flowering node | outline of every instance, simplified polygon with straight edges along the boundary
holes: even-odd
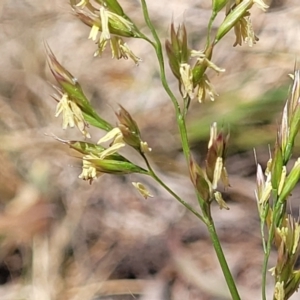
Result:
[[[276,143],[275,148],[274,158],[272,159],[271,172],[271,179],[272,187],[273,189],[278,190],[279,185],[281,181],[282,175],[283,165],[283,161],[281,149],[278,144],[279,143]]]
[[[141,141],[140,144],[140,149],[142,153],[148,153],[152,151],[152,148],[149,147],[147,142]]]
[[[275,235],[275,244],[278,250],[278,258],[276,266],[274,269],[273,274],[275,276],[276,284],[280,283],[281,288],[279,294],[277,289],[275,287],[275,291],[274,295],[278,295],[282,294],[286,296],[283,298],[274,298],[279,299],[286,299],[290,298],[293,293],[298,290],[300,282],[299,270],[295,270],[295,266],[299,257],[300,253],[300,246],[299,242],[300,234],[300,227],[299,222],[294,220],[292,216],[289,215],[283,219],[281,227],[276,228]]]
[[[140,135],[140,132],[137,124],[133,119],[129,113],[125,108],[120,105],[119,106],[119,112],[116,113],[116,115],[120,123],[121,124],[129,130],[129,131],[138,135]]]
[[[135,173],[142,174],[148,174],[148,171],[138,166],[127,159],[118,153],[117,154],[118,148],[112,149],[112,147],[106,148],[99,145],[94,144],[81,141],[74,141],[64,140],[57,138],[55,138],[59,141],[68,145],[72,149],[78,152],[82,155],[83,166],[82,167],[82,172],[79,177],[92,183],[93,179],[97,178],[105,173],[114,174],[118,175]]]
[[[98,141],[98,144],[109,141],[109,140],[113,140],[109,147],[102,152],[101,151],[100,158],[103,159],[107,156],[109,156],[115,153],[123,147],[125,146],[125,142],[124,142],[122,133],[118,127],[116,127],[110,131],[103,137]]]
[[[279,135],[281,139],[281,144],[283,145],[284,161],[288,161],[291,156],[294,143],[297,134],[298,134],[300,127],[300,103],[299,99],[300,95],[300,70],[296,70],[292,77],[293,81],[293,85],[285,107],[284,112],[282,118],[282,124]]]
[[[212,55],[213,46],[208,47],[205,51],[201,51],[191,50],[188,46],[186,29],[184,24],[178,26],[176,31],[173,23],[171,23],[170,40],[166,40],[165,45],[170,67],[172,72],[179,82],[180,91],[183,98],[193,99],[196,95],[199,102],[203,102],[208,94],[210,100],[214,100],[217,95],[207,76],[204,74],[207,68],[211,68],[218,73],[226,71],[223,69],[218,67],[210,60]],[[189,60],[194,57],[198,59],[193,67],[190,65]]]
[[[300,270],[295,270],[292,272],[292,276],[291,274],[290,279],[286,286],[286,294],[287,298],[290,298],[294,293],[298,291],[300,284]]]
[[[298,158],[289,174],[286,179],[281,192],[279,196],[279,201],[282,202],[286,201],[287,197],[288,197],[300,179],[300,158]]]
[[[78,106],[76,102],[74,102],[68,98],[68,94],[63,94],[57,105],[56,110],[55,116],[58,117],[61,113],[63,117],[63,121],[62,128],[65,129],[69,126],[71,128],[75,126],[75,125],[86,138],[90,138],[91,137],[89,133],[87,132],[88,124],[84,119],[84,118],[83,114],[81,110]]]
[[[181,85],[183,88],[182,94],[183,98],[186,98],[188,95],[192,100],[194,97],[193,76],[192,72],[191,67],[190,65],[186,63],[181,63],[180,66],[179,73],[180,71],[180,81]]]
[[[224,166],[222,157],[217,157],[216,161],[215,162],[213,177],[212,184],[212,188],[215,189],[217,188],[218,183],[221,178],[221,176]]]
[[[217,33],[215,37],[215,41],[214,43],[216,44],[231,30],[240,19],[244,16],[247,11],[253,4],[253,0],[245,0],[241,2],[231,10],[222,23],[218,29]]]
[[[143,37],[135,25],[131,20],[124,12],[122,8],[116,0],[102,1],[103,0],[87,1],[88,0],[82,1],[76,5],[73,0],[71,0],[71,4],[78,18],[85,24],[92,28],[88,37],[98,44],[98,48],[94,55],[95,56],[100,56],[105,49],[108,42],[110,44],[112,51],[112,57],[121,58],[132,58],[137,65],[140,60],[130,49],[121,37],[128,37],[141,38]],[[98,38],[98,32],[100,32],[100,38]]]
[[[180,72],[180,67],[182,64],[186,64],[190,58],[190,51],[188,47],[187,40],[187,34],[186,29],[184,23],[183,24],[178,26],[177,30],[175,30],[174,23],[171,24],[171,28],[170,35],[171,39],[166,41],[165,45],[170,67],[175,77],[176,77],[179,81],[181,77]]]
[[[110,44],[112,51],[112,58],[116,58],[119,59],[123,58],[126,59],[131,58],[137,66],[142,60],[142,59],[136,56],[128,46],[127,43],[124,42],[122,38],[116,36],[112,36],[110,40]]]
[[[256,4],[263,10],[265,10],[269,7],[261,0],[237,0],[233,5],[228,11],[228,13],[225,19],[218,29],[215,39],[214,44],[217,44],[233,27],[235,28],[236,40],[234,46],[238,44],[242,45],[241,44],[243,40],[251,46],[256,43],[258,39],[255,35],[253,31],[252,25],[249,16],[250,16],[249,9],[254,5],[252,4]]]
[[[86,156],[83,158],[82,169],[82,173],[77,177],[79,178],[89,182],[91,184],[95,178],[99,177],[101,173],[97,172],[96,166],[91,162],[87,159],[92,156]]]
[[[206,161],[206,173],[208,178],[213,185],[213,188],[216,188],[218,181],[221,179],[223,183],[226,187],[229,186],[228,178],[225,166],[226,150],[227,145],[229,138],[229,133],[225,136],[223,132],[217,133],[217,124],[213,123],[211,127],[211,132],[209,144]]]
[[[284,162],[287,162],[290,157],[290,155],[289,154],[287,158],[286,155],[285,155],[289,149],[287,146],[290,133],[289,126],[288,103],[289,105],[288,100],[285,104],[283,111],[280,128],[279,127],[278,134],[278,142],[282,150],[283,154],[283,158]]]
[[[257,164],[256,179],[256,196],[259,203],[262,196],[263,192],[265,188],[265,181],[264,174],[262,168],[260,164]]]
[[[120,155],[116,155],[116,154],[112,157],[108,156],[102,159],[97,155],[91,154],[83,156],[83,163],[82,172],[78,177],[91,183],[94,179],[106,173],[107,174],[122,175],[126,174],[137,173],[146,174],[147,171],[132,163]]]
[[[120,104],[120,109],[118,113],[116,113],[116,115],[119,121],[119,123],[118,127],[122,135],[124,143],[125,143],[130,146],[137,150],[138,152],[143,153],[150,152],[152,148],[149,148],[147,143],[142,140],[141,137],[140,131],[137,124],[133,119],[129,113],[130,112],[126,111]]]
[[[191,156],[189,166],[190,177],[193,184],[196,189],[201,197],[205,202],[210,202],[212,194],[211,187],[211,185],[205,173],[198,165]]]
[[[105,130],[109,130],[113,127],[98,115],[89,102],[76,78],[61,65],[56,58],[48,45],[45,42],[45,46],[48,64],[51,72],[59,85],[59,87],[54,87],[58,94],[53,97],[58,103],[56,111],[56,116],[63,114],[63,123],[62,127],[65,129],[69,126],[73,128],[75,124],[85,137],[91,137],[87,131],[88,124]]]
[[[233,45],[234,47],[238,45],[242,46],[242,42],[243,42],[247,43],[251,48],[259,39],[254,33],[250,17],[247,13],[245,16],[241,17],[237,22],[234,27],[234,30],[236,38],[235,42]]]
[[[202,78],[200,80],[197,86],[197,90],[198,89],[196,97],[199,102],[200,103],[204,102],[207,97],[212,101],[215,101],[215,98],[220,95],[216,92],[216,91],[208,78],[206,74],[204,74]]]
[[[257,194],[259,205],[266,203],[270,198],[272,190],[272,186],[270,181],[267,181],[264,188],[260,190],[258,190],[259,193]]]
[[[211,83],[208,77],[205,73],[208,67],[218,73],[225,72],[225,70],[215,65],[211,60],[212,55],[213,51],[213,46],[209,46],[205,51],[206,52],[192,50],[190,56],[198,58],[196,63],[192,70],[193,78],[193,87],[196,92],[197,98],[200,103],[204,101],[208,95],[210,99],[213,102],[218,95]]]
[[[78,91],[76,90],[82,91],[81,87],[77,81],[77,79],[59,63],[49,46],[46,42],[44,44],[48,65],[51,72],[56,80],[63,89],[67,91],[68,90],[73,91],[71,90]]]
[[[74,3],[74,0],[71,0],[71,5],[74,11],[81,21],[82,21],[87,25],[91,27],[95,24],[98,24],[100,31],[104,31],[105,35],[109,33],[119,35],[125,37],[141,37],[139,31],[130,19],[124,12],[122,8],[117,1],[112,0],[106,1],[99,0],[91,1],[84,0],[77,4]],[[83,5],[79,5],[84,1]]]
[[[197,60],[196,64],[193,69],[193,73],[195,76],[194,80],[196,81],[193,83],[197,84],[197,79],[196,75],[200,74],[206,70],[208,68],[212,69],[213,70],[219,74],[225,72],[225,69],[221,68],[216,65],[210,60],[212,55],[213,48],[211,47],[209,47],[205,52],[201,51],[192,50],[191,53],[191,57],[193,57],[197,58]]]

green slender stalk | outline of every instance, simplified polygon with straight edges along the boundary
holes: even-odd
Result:
[[[268,266],[268,263],[271,249],[271,245],[273,237],[273,235],[271,231],[273,226],[273,223],[269,232],[269,235],[267,243],[266,252],[264,255],[263,267],[262,272],[262,300],[266,300],[266,282],[267,284],[266,278]]]
[[[203,216],[198,213],[194,208],[182,199],[170,188],[163,182],[155,172],[149,162],[146,156],[144,154],[142,155],[148,168],[149,174],[153,179],[157,182],[167,191],[179,202],[184,206],[191,212],[199,219],[204,222]]]
[[[169,87],[167,81],[165,74],[164,60],[162,52],[162,46],[160,40],[152,23],[149,15],[147,5],[145,0],[141,0],[144,17],[145,21],[151,32],[156,43],[157,44],[151,43],[151,44],[154,48],[158,59],[160,70],[160,75],[163,86],[170,98],[174,105],[176,113],[176,115],[180,113],[180,108],[176,98]]]
[[[216,253],[223,272],[227,285],[231,294],[233,300],[240,300],[240,297],[236,287],[235,282],[233,278],[229,268],[223,251],[218,237],[216,231],[215,226],[212,219],[210,219],[210,223],[207,227],[214,247]]]
[[[262,205],[265,205],[264,209],[263,216],[260,216],[260,227],[262,242],[264,253],[265,255],[267,251],[267,250],[265,234],[265,230],[264,232],[267,217],[269,210],[269,203],[267,202],[268,203]]]
[[[275,228],[275,224],[274,219],[272,216],[272,222],[269,230],[267,244],[266,251],[264,255],[264,258],[262,272],[262,300],[266,300],[266,286],[267,282],[266,275],[267,277],[268,264],[271,250],[272,242],[274,238]],[[274,216],[274,210],[273,212],[273,216]]]
[[[190,96],[186,96],[183,100],[184,100],[184,104],[183,113],[182,112],[183,116],[186,116],[187,113],[191,102],[191,100]]]
[[[215,11],[213,11],[210,19],[208,24],[208,28],[207,41],[206,48],[208,48],[210,44],[210,40],[212,25],[217,15],[217,12]]]
[[[160,76],[162,84],[164,88],[171,100],[174,106],[177,120],[177,124],[178,124],[182,142],[183,150],[185,156],[188,162],[190,156],[190,152],[188,142],[185,126],[184,118],[181,112],[179,104],[175,96],[168,85],[165,72],[164,59],[162,50],[162,46],[160,40],[152,23],[149,16],[147,6],[145,0],[141,0],[143,11],[144,16],[146,23],[150,30],[156,43],[156,44],[151,43],[155,50],[158,60],[160,71]]]
[[[155,50],[158,60],[160,71],[160,75],[162,84],[165,90],[169,96],[175,108],[176,118],[179,129],[182,145],[183,152],[186,159],[187,163],[189,163],[190,157],[190,149],[188,141],[185,118],[181,112],[180,107],[176,98],[172,92],[168,84],[166,77],[164,63],[164,59],[160,40],[152,23],[149,16],[147,5],[145,0],[141,0],[144,17],[146,23],[150,30],[152,34],[156,44],[152,44]],[[193,208],[180,198],[163,183],[156,175],[153,171],[151,167],[148,162],[148,167],[154,179],[167,190],[182,204],[193,213],[201,220],[205,223],[209,231],[213,244],[215,250],[218,258],[230,292],[233,300],[241,300],[239,295],[224,255],[218,236],[216,232],[214,224],[212,220],[209,216],[204,217],[198,214]],[[197,190],[195,190],[201,209],[203,206],[204,202],[201,198]]]
[[[181,112],[179,104],[176,98],[172,92],[167,82],[165,73],[164,60],[161,43],[159,38],[149,16],[147,5],[145,0],[141,0],[144,17],[145,21],[151,32],[156,43],[155,45],[151,43],[154,47],[157,56],[160,69],[160,75],[162,84],[165,90],[169,96],[174,106],[176,115],[177,123],[179,128],[181,139],[183,152],[185,157],[188,164],[190,160],[190,151],[187,134],[185,118]],[[204,216],[199,215],[198,218],[202,220],[206,225],[210,233],[215,251],[216,251],[217,256],[224,275],[233,300],[240,300],[240,297],[236,288],[235,283],[232,276],[227,263],[223,252],[212,220],[210,216]],[[196,189],[195,190],[201,209],[204,207],[204,200],[200,196]],[[186,207],[192,212],[194,213],[190,208],[186,206],[182,200],[174,193],[173,196]],[[153,178],[160,184],[166,188],[161,180],[156,180],[160,178],[156,177],[154,172]],[[148,163],[148,167],[151,173],[152,168]],[[202,210],[203,213],[206,210]]]
[[[279,208],[280,206],[277,205],[278,201],[277,190],[273,190],[273,196],[274,202],[272,216],[271,222],[268,234],[268,238],[267,242],[266,251],[264,254],[264,258],[262,272],[262,300],[266,300],[266,290],[267,278],[268,264],[271,251],[272,242],[274,238],[276,226],[278,225],[278,221],[277,219]]]

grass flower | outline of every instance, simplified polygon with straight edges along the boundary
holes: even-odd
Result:
[[[215,38],[214,44],[217,44],[234,26],[236,35],[236,40],[234,45],[241,45],[242,39],[246,42],[251,46],[258,40],[253,31],[252,25],[250,19],[250,13],[249,11],[254,4],[264,11],[269,7],[265,4],[263,0],[238,0],[234,1],[228,1],[226,8],[226,17],[218,29]]]
[[[188,95],[192,100],[194,97],[193,76],[192,72],[191,67],[190,65],[186,63],[181,63],[180,66],[179,73],[180,71],[180,78],[181,84],[183,87],[183,98],[186,98]]]
[[[206,53],[202,51],[198,51],[194,50],[191,51],[191,57],[196,57],[197,61],[192,71],[193,73],[193,80],[194,88],[196,91],[196,97],[199,102],[200,103],[204,102],[207,97],[213,102],[218,95],[218,94],[215,90],[208,77],[205,73],[208,67],[213,70],[219,74],[220,73],[225,72],[225,69],[221,68],[216,65],[211,61],[210,57],[212,53],[212,48],[208,48]]]
[[[96,1],[95,6],[92,5],[90,1],[81,1],[76,5],[73,0],[71,0],[71,4],[76,14],[80,20],[91,28],[88,38],[94,41],[98,46],[93,56],[101,56],[107,45],[109,43],[112,53],[112,57],[118,59],[122,58],[126,59],[131,58],[137,66],[137,63],[142,60],[135,55],[121,37],[142,37],[134,24],[124,13],[117,1]],[[100,31],[100,38],[98,38],[98,34]]]
[[[81,179],[89,181],[91,183],[96,178],[104,174],[108,174],[121,175],[135,173],[143,174],[147,174],[147,171],[131,162],[122,156],[116,153],[109,154],[101,157],[101,153],[97,154],[93,154],[93,153],[85,155],[82,159],[83,163],[82,168],[82,172],[79,176]]]
[[[97,24],[93,24],[93,25],[90,32],[88,39],[92,39],[93,41],[97,41],[98,35],[100,28]]]
[[[187,34],[186,29],[184,23],[178,26],[177,30],[175,30],[174,23],[172,23],[170,33],[170,40],[167,39],[165,43],[166,52],[169,60],[169,64],[172,71],[175,77],[179,80],[181,79],[180,70],[181,65],[187,64],[190,58],[190,51],[187,42]]]
[[[284,218],[281,225],[276,228],[275,234],[274,243],[278,251],[278,258],[276,266],[273,269],[272,275],[275,277],[276,286],[275,284],[274,299],[288,299],[294,292],[298,290],[300,281],[299,282],[298,270],[295,270],[297,262],[300,256],[300,245],[299,241],[300,237],[300,226],[298,221],[295,221],[293,217],[289,215]],[[279,289],[276,287],[280,287]]]
[[[202,169],[195,161],[192,157],[190,158],[189,167],[190,177],[193,184],[196,189],[203,200],[204,201],[208,203],[211,201],[212,196],[212,192],[211,183],[207,177],[205,170]]]
[[[116,37],[114,38],[116,39],[111,39],[111,43],[112,55],[113,59],[115,57],[118,59],[123,58],[127,60],[129,58],[133,60],[136,65],[139,65],[139,61],[140,62],[143,60],[141,58],[137,57],[129,47],[123,40],[122,38]],[[116,44],[115,42],[116,40]]]
[[[189,164],[190,177],[193,184],[196,189],[204,202],[210,204],[214,199],[219,205],[220,209],[224,209],[228,210],[229,208],[223,198],[221,193],[217,190],[219,181],[221,181],[225,187],[229,187],[229,182],[227,172],[225,166],[225,161],[226,145],[229,139],[229,135],[225,136],[222,132],[218,133],[217,128],[217,124],[213,123],[211,126],[210,136],[210,140],[208,144],[208,149],[206,161],[206,168],[202,169],[191,157]]]
[[[199,102],[200,103],[204,102],[206,98],[208,98],[212,101],[214,101],[217,96],[219,96],[219,95],[215,90],[213,86],[208,78],[206,74],[204,74],[197,86],[197,90],[198,90],[196,94],[197,99]]]
[[[148,190],[142,183],[138,182],[132,182],[132,184],[142,196],[146,199],[149,197],[153,197]]]
[[[82,179],[91,182],[95,179],[104,174],[110,174],[121,175],[135,173],[143,174],[147,174],[147,171],[131,162],[124,157],[117,153],[117,149],[112,150],[112,148],[110,147],[106,149],[102,147],[95,145],[82,142],[68,142],[69,146],[83,154],[82,161],[82,172],[78,177]]]
[[[89,182],[91,184],[93,180],[103,174],[97,171],[97,167],[93,162],[93,158],[96,158],[96,156],[92,155],[87,155],[82,158],[83,163],[82,168],[82,173],[78,176],[79,178]]]
[[[225,69],[219,67],[212,62],[206,55],[203,51],[199,51],[193,50],[191,52],[191,57],[193,57],[197,58],[197,62],[194,68],[196,68],[200,66],[205,66],[206,68],[210,68],[219,74],[225,72]]]
[[[127,110],[125,110],[120,104],[120,109],[118,113],[116,113],[116,115],[119,121],[119,123],[118,127],[122,134],[124,142],[128,145],[132,147],[142,154],[148,152],[152,151],[151,150],[146,142],[142,140],[140,131],[137,124]]]
[[[223,198],[221,193],[219,191],[215,191],[217,192],[214,192],[214,197],[220,208],[220,209],[224,209],[229,210],[229,208],[227,204]]]
[[[257,164],[256,183],[257,185],[255,193],[259,206],[265,204],[269,199],[271,195],[272,188],[271,179],[271,175],[270,173],[268,174],[266,180],[263,172],[260,164]]]
[[[250,17],[246,16],[241,18],[240,19],[234,26],[234,31],[236,36],[236,40],[233,46],[240,45],[242,45],[243,41],[249,45],[251,47],[259,40],[255,33],[254,33]]]
[[[140,149],[142,153],[148,153],[152,151],[152,148],[149,147],[147,142],[141,141],[140,144]]]
[[[88,125],[84,118],[81,110],[75,102],[69,99],[68,94],[64,93],[59,101],[57,105],[55,116],[58,117],[61,113],[63,119],[62,128],[65,130],[68,126],[72,128],[76,125],[76,126],[79,130],[86,138],[90,138],[91,137],[87,130]]]
[[[118,127],[116,127],[110,131],[103,137],[98,141],[98,144],[111,140],[113,140],[109,148],[108,148],[102,152],[101,153],[99,157],[102,159],[103,159],[107,156],[109,156],[115,153],[119,150],[126,145],[123,139],[123,137],[122,133]]]
[[[123,142],[123,137],[121,132],[119,128],[117,127],[115,128],[114,128],[110,131],[104,136],[99,140],[97,144],[100,144],[108,141],[113,139],[115,144],[116,143]]]
[[[222,131],[218,133],[217,130],[217,124],[214,122],[211,126],[210,140],[208,144],[208,149],[206,161],[206,173],[208,178],[212,184],[212,188],[215,189],[217,188],[217,183],[221,180],[225,187],[229,186],[227,172],[225,167],[225,163],[227,146],[229,138],[229,134],[225,135]]]
[[[45,44],[47,59],[49,67],[59,86],[52,86],[58,93],[54,98],[58,103],[56,111],[56,116],[63,114],[63,126],[64,130],[67,126],[74,127],[75,124],[85,137],[90,137],[89,133],[86,130],[89,124],[107,131],[113,128],[112,126],[98,115],[91,105],[89,101],[86,97],[77,79],[65,68],[60,64],[47,44]]]

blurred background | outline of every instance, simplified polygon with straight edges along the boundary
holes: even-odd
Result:
[[[87,39],[90,29],[76,19],[67,1],[0,0],[0,299],[86,299],[199,300],[230,299],[226,286],[207,233],[203,225],[151,180],[132,175],[125,177],[103,176],[91,185],[77,178],[81,171],[81,162],[68,148],[51,137],[55,135],[63,139],[83,139],[77,130],[61,130],[61,119],[54,117],[56,103],[52,98],[54,81],[47,67],[43,41],[47,42],[58,59],[79,81],[94,107],[112,124],[116,123],[114,112],[119,104],[125,107],[139,124],[143,137],[153,149],[150,159],[159,174],[182,198],[197,207],[180,146],[172,105],[160,84],[156,60],[152,49],[142,40],[129,40],[128,44],[143,61],[137,68],[132,61],[115,61],[108,50],[100,59],[92,57],[97,45]],[[255,148],[258,161],[265,166],[275,139],[276,129],[291,81],[288,77],[298,60],[300,48],[300,8],[296,0],[269,0],[270,9],[265,14],[254,7],[252,21],[260,41],[250,49],[247,45],[233,48],[234,34],[230,32],[215,50],[214,62],[227,71],[217,76],[212,72],[208,75],[220,95],[215,102],[200,104],[193,101],[188,118],[188,130],[194,156],[202,163],[205,158],[210,124],[215,121],[229,129],[231,134],[227,166],[232,187],[224,194],[231,210],[225,212],[214,205],[213,212],[220,238],[243,300],[260,298],[260,280],[262,257],[259,223],[254,195],[256,170],[253,149]],[[191,47],[199,49],[203,47],[210,10],[211,1],[148,0],[150,13],[163,41],[167,37],[171,19],[177,24],[185,21]],[[150,32],[143,22],[139,0],[119,0],[125,11],[146,33]],[[132,187],[131,181],[140,181],[147,185],[155,198],[143,200]],[[299,199],[295,191],[290,208],[298,215]],[[91,128],[92,141],[96,142],[104,133]],[[176,90],[177,84],[168,70],[171,86]],[[273,282],[270,276],[268,294],[272,294]],[[126,153],[133,161],[140,162],[132,153]],[[300,154],[299,145],[296,145],[295,158]],[[222,16],[216,20],[215,30],[222,20]],[[275,264],[275,251],[269,267]]]

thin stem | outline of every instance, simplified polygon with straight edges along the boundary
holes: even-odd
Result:
[[[273,219],[270,227],[267,244],[266,251],[264,255],[263,267],[262,272],[262,300],[266,300],[266,287],[267,279],[266,279],[268,267],[268,263],[270,255],[272,242],[274,237],[275,226]]]
[[[217,12],[215,11],[213,11],[210,19],[208,25],[207,41],[206,49],[208,46],[209,48],[210,43],[210,39],[212,26],[213,22],[215,19],[217,15]]]
[[[262,272],[262,300],[266,300],[266,292],[267,276],[268,264],[271,251],[272,242],[274,238],[275,233],[275,229],[277,225],[277,221],[276,219],[278,215],[278,207],[277,203],[278,197],[278,193],[277,189],[273,189],[272,193],[273,195],[274,202],[270,227],[269,229],[268,236],[266,251],[264,255],[264,258]]]
[[[240,297],[238,292],[233,278],[229,268],[225,257],[218,237],[216,231],[214,224],[212,219],[210,219],[210,223],[207,227],[209,231],[212,242],[216,253],[223,272],[225,279],[233,300],[240,300]]]
[[[154,48],[158,59],[160,70],[160,75],[162,84],[167,93],[172,101],[175,108],[176,114],[177,116],[180,112],[180,108],[179,105],[175,96],[172,92],[168,85],[165,73],[164,60],[164,58],[162,52],[162,46],[160,40],[152,23],[150,19],[148,11],[146,2],[145,0],[141,0],[143,12],[145,20],[145,21],[151,32],[156,43],[151,43],[151,44]]]
[[[172,92],[168,84],[166,77],[164,65],[164,59],[162,51],[162,46],[159,38],[149,16],[147,6],[145,0],[141,0],[144,17],[145,21],[151,32],[156,43],[157,44],[152,44],[155,50],[158,59],[160,70],[160,75],[162,84],[165,90],[169,96],[174,106],[178,125],[180,133],[183,152],[188,165],[190,161],[190,151],[186,127],[185,116],[184,116],[186,112],[182,113],[178,102],[176,98]],[[234,281],[229,269],[223,252],[212,220],[210,215],[202,216],[198,213],[190,206],[180,198],[161,181],[156,175],[153,171],[148,161],[145,160],[153,178],[167,190],[181,203],[194,214],[205,223],[210,233],[216,253],[218,258],[233,300],[240,300]],[[203,210],[204,206],[207,205],[204,201],[200,196],[196,188],[195,191],[201,208],[203,213],[205,213],[205,209]],[[212,53],[212,49],[210,49],[210,53]]]
[[[166,77],[164,63],[164,59],[162,50],[162,46],[160,40],[152,23],[149,16],[147,6],[145,0],[141,0],[145,21],[151,32],[156,43],[157,44],[153,44],[158,60],[160,71],[160,75],[162,84],[165,90],[169,96],[174,106],[182,142],[183,150],[187,162],[189,162],[190,152],[189,148],[186,128],[185,124],[184,117],[181,112],[178,102],[175,96],[171,90],[168,84]]]
[[[269,236],[267,244],[266,252],[264,256],[263,266],[262,273],[262,300],[266,300],[266,279],[268,263],[270,254],[271,246],[271,235],[269,231]]]
[[[260,216],[260,227],[262,242],[264,254],[268,253],[267,252],[267,248],[265,234],[265,229],[266,221],[269,210],[269,202],[261,204],[261,208],[259,202],[258,204],[258,209]]]
[[[264,254],[266,254],[267,250],[266,245],[265,235],[264,233],[265,223],[261,222],[260,230],[261,232],[262,242]]]
[[[180,114],[177,117],[177,122],[179,127],[180,135],[181,136],[183,152],[185,156],[187,163],[189,163],[190,159],[190,151],[188,139],[187,134],[186,124],[184,115]]]
[[[148,174],[157,182],[166,190],[179,202],[184,206],[191,212],[199,219],[204,222],[203,216],[198,213],[194,208],[182,199],[170,188],[163,182],[155,172],[149,162],[146,156],[144,154],[142,155],[145,161],[148,168],[149,172]]]
[[[184,106],[182,115],[185,116],[186,116],[187,113],[191,102],[191,100],[190,96],[186,96],[183,100],[184,100]]]
[[[157,44],[152,44],[154,47],[157,56],[160,69],[160,75],[162,84],[165,90],[169,96],[174,106],[178,126],[181,138],[182,147],[183,151],[187,164],[189,164],[190,158],[190,151],[187,133],[186,127],[185,116],[186,112],[181,113],[181,111],[177,100],[170,88],[167,81],[165,72],[163,52],[162,51],[162,46],[160,40],[152,23],[149,16],[148,11],[145,0],[141,0],[142,3],[145,20],[148,26],[151,31],[156,43]],[[196,194],[201,207],[202,207],[201,203],[203,201],[200,196],[196,189],[195,190]]]

